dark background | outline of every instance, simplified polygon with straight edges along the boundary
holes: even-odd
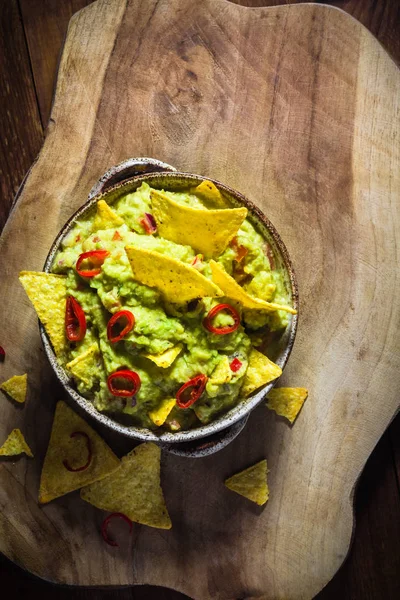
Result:
[[[69,20],[73,13],[91,3],[91,0],[0,0],[0,232],[5,223],[14,197],[23,178],[40,150],[49,117],[58,59]],[[347,560],[334,578],[314,600],[331,600],[339,598],[353,600],[398,600],[400,596],[400,414],[394,421],[378,443],[361,476],[356,494],[355,510],[356,524],[353,543]],[[18,599],[32,598],[70,600],[186,600],[186,596],[169,590],[144,586],[130,588],[108,589],[69,588],[51,585],[29,575],[0,555],[0,596],[4,598],[9,594]],[[340,7],[363,23],[379,40],[396,62],[400,65],[400,0],[345,0],[333,2],[327,0],[323,3]],[[237,4],[252,6],[266,6],[298,3],[297,1],[261,0],[235,0]]]

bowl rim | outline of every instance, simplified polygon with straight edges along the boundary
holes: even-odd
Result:
[[[97,410],[91,401],[80,394],[71,386],[71,378],[58,361],[43,325],[39,322],[40,334],[46,355],[58,379],[70,397],[88,414],[101,424],[127,437],[142,441],[150,441],[161,444],[171,444],[189,442],[201,439],[221,431],[235,424],[249,414],[265,397],[275,384],[277,380],[267,384],[256,393],[248,398],[242,399],[228,411],[206,425],[180,432],[165,432],[158,434],[146,428],[124,425],[115,420],[110,416]],[[275,227],[258,206],[237,190],[213,178],[191,173],[171,170],[165,171],[149,172],[133,176],[107,188],[104,192],[89,195],[88,199],[76,210],[63,226],[52,243],[44,264],[43,271],[50,273],[54,258],[62,241],[73,226],[76,220],[86,213],[101,199],[105,199],[119,190],[123,191],[134,183],[138,187],[144,181],[149,183],[158,179],[184,179],[190,182],[212,181],[218,189],[233,197],[252,214],[267,229],[280,253],[282,261],[287,273],[292,297],[292,305],[298,312],[298,286],[292,263],[287,248]],[[286,344],[280,354],[277,363],[283,371],[286,365],[294,344],[298,323],[298,313],[291,316],[288,327],[289,333]]]

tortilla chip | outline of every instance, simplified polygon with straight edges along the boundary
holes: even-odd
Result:
[[[82,499],[101,509],[112,512],[120,512],[128,516],[132,521],[153,527],[164,529],[170,529],[172,525],[165,503],[160,482],[160,460],[161,452],[159,447],[153,443],[145,443],[138,446],[128,454],[122,458],[120,468],[110,476],[81,490]]]
[[[266,503],[269,497],[269,489],[267,483],[267,475],[268,471],[267,466],[267,462],[265,459],[252,466],[234,475],[226,480],[225,484],[227,488],[245,497],[261,506]]]
[[[93,222],[92,231],[103,230],[112,228],[113,229],[118,227],[124,224],[126,222],[117,214],[116,214],[104,200],[99,200],[97,203],[97,210],[96,215]]]
[[[147,353],[143,353],[143,357],[144,356],[155,363],[159,367],[163,368],[167,368],[172,365],[174,361],[183,349],[183,344],[177,344],[177,345],[167,350],[160,354],[156,355]]]
[[[19,403],[24,403],[26,399],[27,389],[27,374],[18,376],[14,376],[0,385],[0,389],[3,391],[14,400]]]
[[[232,378],[233,374],[232,369],[231,371],[229,360],[227,356],[223,355],[220,361],[212,373],[209,381],[215,384],[221,385],[230,382]]]
[[[19,279],[36,311],[36,312],[48,335],[55,351],[56,355],[62,354],[66,347],[65,324],[66,288],[66,276],[39,272],[34,272],[22,271],[19,276]]]
[[[19,429],[14,429],[9,435],[4,443],[0,448],[0,455],[5,456],[9,456],[18,455],[24,452],[28,457],[33,457],[33,454],[30,448],[26,442],[24,437],[22,433]]]
[[[180,261],[160,253],[131,246],[127,246],[125,249],[132,268],[133,276],[136,280],[144,284],[158,289],[164,296],[166,300],[180,305],[196,298],[222,296],[220,289],[195,269]]]
[[[281,310],[288,312],[292,314],[297,314],[296,310],[288,306],[267,302],[263,300],[257,299],[249,295],[219,264],[212,260],[211,259],[210,264],[212,274],[212,278],[215,284],[219,286],[226,296],[231,299],[240,302],[244,308],[251,309],[264,310],[270,312]]]
[[[103,478],[112,473],[119,467],[120,462],[105,442],[91,427],[66,404],[60,400],[57,404],[48,448],[46,454],[41,475],[39,494],[39,502],[43,504],[63,495]],[[81,466],[87,459],[87,448],[85,440],[81,436],[71,439],[71,434],[78,431],[84,433],[89,437],[92,455],[92,459],[87,469],[80,471],[71,472],[62,464],[65,459],[74,468]]]
[[[212,202],[216,206],[220,208],[225,208],[228,204],[218,188],[216,187],[214,183],[208,180],[206,180],[201,182],[198,186],[192,189],[191,192],[207,201]]]
[[[160,406],[156,409],[149,412],[149,416],[155,425],[160,426],[164,424],[168,416],[172,410],[176,403],[176,398],[167,398],[162,401]]]
[[[158,233],[163,237],[176,243],[190,246],[197,252],[202,253],[205,257],[218,256],[225,250],[228,244],[237,232],[247,215],[247,211],[245,207],[230,209],[213,210],[197,209],[175,202],[159,191],[151,190],[152,213],[157,223]]]
[[[272,410],[273,410],[280,416],[287,418],[290,422],[292,424],[295,420],[304,402],[308,396],[308,390],[305,388],[294,388],[283,387],[279,388],[274,388],[267,394],[267,407]]]
[[[247,397],[254,391],[277,378],[283,373],[280,367],[268,359],[265,355],[253,348],[252,349],[249,358],[248,366],[241,391],[242,396]]]
[[[206,391],[209,397],[214,398],[218,396],[221,392],[221,386],[231,381],[233,374],[230,365],[228,357],[224,355],[213,371],[206,384]],[[210,411],[208,405],[201,405],[193,407],[198,418],[203,422],[209,418]]]
[[[95,342],[84,352],[68,363],[66,364],[66,368],[71,372],[73,376],[91,387],[93,386],[94,382],[98,377],[98,368],[97,366],[100,355],[98,343]]]

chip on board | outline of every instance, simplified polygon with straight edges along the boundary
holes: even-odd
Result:
[[[143,353],[143,356],[147,358],[153,362],[159,367],[163,368],[167,368],[172,365],[174,361],[183,349],[183,344],[178,344],[173,347],[167,350],[162,353],[157,355],[148,353]]]
[[[65,276],[40,272],[34,272],[22,271],[19,276],[19,279],[36,311],[36,312],[48,335],[55,351],[56,355],[61,355],[65,349],[66,345],[65,325],[66,289]]]
[[[176,404],[176,398],[165,398],[161,403],[159,407],[149,412],[149,416],[150,418],[156,426],[162,426],[165,422],[168,416]]]
[[[156,221],[159,235],[164,238],[183,245],[189,245],[197,252],[201,253],[207,258],[219,256],[226,248],[228,244],[236,234],[247,215],[247,211],[245,207],[231,209],[211,210],[193,208],[176,202],[157,190],[151,190],[152,213]]]
[[[212,260],[210,263],[212,274],[212,278],[214,282],[224,293],[228,297],[233,300],[240,302],[244,308],[250,309],[263,310],[270,312],[281,310],[288,312],[292,314],[297,314],[296,310],[289,306],[272,303],[259,299],[254,298],[247,293],[219,264]]]
[[[267,462],[265,459],[252,466],[234,475],[226,480],[225,484],[227,488],[261,506],[266,503],[269,497],[269,491],[267,481],[267,475],[268,471],[267,466]]]
[[[19,403],[24,403],[26,399],[27,391],[27,373],[22,375],[17,375],[12,377],[0,385],[0,389],[6,393],[10,397],[14,400]]]
[[[175,303],[182,304],[194,299],[207,296],[212,297],[222,296],[222,293],[218,287],[205,277],[197,270],[180,261],[160,253],[131,246],[125,248],[132,269],[133,277],[138,281],[148,286],[156,288],[162,293],[166,300]]]
[[[208,180],[204,180],[197,186],[191,190],[191,192],[203,199],[212,203],[219,208],[227,208],[227,203],[219,190],[214,183]]]
[[[120,461],[100,436],[78,415],[65,403],[61,401],[57,403],[50,439],[45,458],[41,475],[39,494],[39,502],[43,504],[63,495],[103,478],[112,473],[119,467]],[[78,469],[87,461],[91,454],[90,464],[83,470],[70,470],[63,464],[67,461],[71,468]],[[81,433],[75,437],[70,435],[77,432]],[[85,440],[87,436],[89,443]]]
[[[84,352],[65,365],[66,369],[70,371],[72,375],[83,382],[88,385],[93,386],[97,378],[97,371],[96,367],[100,357],[99,347],[96,341]]]
[[[283,373],[280,367],[270,360],[265,355],[253,348],[252,349],[249,358],[248,366],[241,391],[242,396],[247,397],[252,393],[264,385],[278,378]]]
[[[304,402],[308,396],[308,390],[305,388],[295,388],[282,387],[278,388],[274,388],[267,394],[267,407],[275,411],[280,416],[287,418],[292,423],[294,422]]]
[[[118,470],[108,477],[82,489],[81,494],[82,499],[103,510],[122,513],[129,517],[132,521],[153,527],[164,529],[170,529],[172,525],[165,502],[160,482],[160,462],[161,452],[159,447],[153,443],[149,442],[138,446],[121,459],[121,464]]]
[[[99,200],[97,203],[97,210],[96,215],[93,222],[92,230],[93,232],[98,230],[113,229],[118,227],[124,224],[125,222],[118,214],[113,211],[107,203],[103,200]]]
[[[24,452],[28,457],[33,457],[33,454],[30,448],[26,442],[24,437],[22,433],[19,429],[14,429],[9,435],[4,443],[0,448],[0,455],[5,456],[9,456],[18,455]]]

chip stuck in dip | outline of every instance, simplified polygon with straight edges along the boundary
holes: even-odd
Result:
[[[20,279],[44,326],[60,363],[71,377],[78,392],[90,400],[98,411],[122,416],[135,426],[174,432],[198,427],[219,417],[265,384],[278,378],[282,370],[269,359],[273,357],[264,343],[261,354],[259,340],[283,333],[296,312],[291,306],[291,294],[278,261],[271,261],[271,247],[266,252],[266,241],[247,217],[247,208],[230,207],[229,201],[212,182],[203,181],[198,187],[188,187],[186,191],[159,191],[144,183],[135,191],[119,197],[108,205],[106,193],[97,203],[97,208],[78,219],[64,237],[52,265],[52,273],[22,272]]]

